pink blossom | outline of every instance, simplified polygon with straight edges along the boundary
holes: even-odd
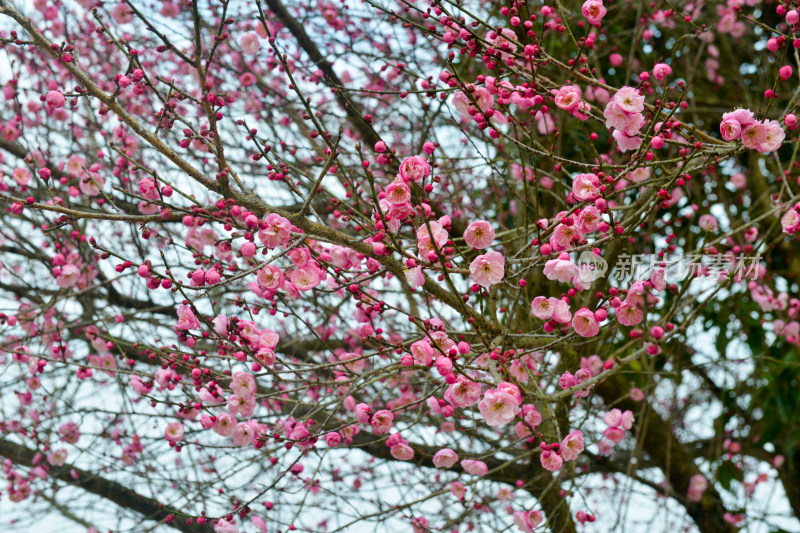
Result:
[[[237,424],[233,432],[233,443],[238,446],[245,447],[253,443],[255,439],[255,432],[251,424],[246,422],[242,422]]]
[[[62,288],[69,288],[75,285],[78,281],[80,277],[80,269],[76,266],[72,264],[65,264],[61,269],[60,275],[56,279],[56,284]]]
[[[756,123],[752,123],[744,128],[741,134],[742,144],[749,149],[759,149],[766,140],[767,138],[767,128],[764,124]]]
[[[54,109],[62,107],[65,103],[66,99],[62,92],[57,90],[53,90],[48,92],[45,98],[45,102],[48,107]]]
[[[504,270],[505,258],[499,253],[494,251],[490,251],[485,254],[479,256],[474,259],[470,265],[470,278],[476,283],[484,287],[488,287],[500,283],[504,276]]]
[[[672,68],[668,64],[664,63],[657,63],[653,68],[653,75],[660,81],[664,80],[668,76],[672,73]]]
[[[573,194],[577,200],[581,201],[590,200],[599,194],[599,190],[600,182],[598,176],[592,173],[586,174],[578,174],[573,179],[572,188]]]
[[[219,519],[214,528],[215,533],[239,533],[239,531],[235,524],[224,519]]]
[[[448,390],[450,398],[448,401],[455,407],[469,407],[479,402],[481,397],[481,385],[461,377],[458,382],[451,384]]]
[[[260,44],[258,35],[252,32],[250,32],[243,35],[240,42],[243,52],[247,55],[254,55],[258,52],[260,48]]]
[[[626,134],[624,131],[619,130],[615,130],[612,134],[617,143],[620,152],[625,152],[631,150],[636,150],[641,145],[642,141],[639,137]]]
[[[589,23],[593,25],[599,25],[604,16],[606,15],[607,11],[603,4],[602,0],[587,0],[582,7],[582,13]]]
[[[166,439],[172,442],[179,442],[183,438],[184,434],[184,427],[182,423],[178,422],[173,422],[168,424],[165,430],[164,435]]]
[[[443,448],[435,453],[432,460],[435,467],[446,469],[451,468],[458,460],[458,456],[456,452],[448,448]]]
[[[392,412],[387,410],[380,410],[373,415],[371,423],[375,433],[379,435],[388,432],[392,426],[394,416]]]
[[[583,337],[593,337],[599,333],[599,325],[595,317],[594,312],[585,307],[573,313],[572,325],[577,334]]]
[[[545,263],[544,271],[543,271],[547,279],[560,281],[561,282],[570,282],[574,277],[578,275],[578,268],[569,258],[567,254],[562,254],[559,258],[550,260]]]
[[[625,113],[639,113],[643,111],[645,98],[634,87],[624,86],[614,95],[613,100]]]
[[[724,119],[720,124],[720,132],[723,140],[728,141],[735,141],[740,137],[741,133],[741,124],[737,120],[732,118]]]
[[[410,461],[414,457],[414,453],[413,449],[406,444],[400,443],[395,445],[390,448],[390,452],[393,457],[398,460],[405,461]]]
[[[259,284],[266,289],[275,290],[282,286],[285,280],[282,270],[276,265],[269,264],[265,266],[257,272],[256,276]]]
[[[401,178],[407,182],[412,181],[417,182],[426,177],[430,174],[430,165],[424,157],[420,156],[414,156],[404,159],[399,168],[399,174]]]
[[[495,235],[494,229],[489,222],[482,220],[478,220],[469,224],[464,233],[464,238],[467,245],[475,249],[484,249],[489,247],[494,239]]]
[[[488,474],[488,466],[482,461],[476,460],[466,459],[459,462],[464,471],[472,475],[481,476]]]
[[[291,224],[289,220],[275,213],[270,213],[264,220],[265,228],[259,231],[259,238],[266,247],[270,249],[280,246],[288,242],[291,236]]]
[[[386,189],[386,198],[393,204],[402,204],[408,202],[411,197],[410,190],[407,184],[401,179],[395,179]]]
[[[484,398],[478,405],[481,414],[488,424],[493,427],[501,427],[512,421],[519,407],[519,405],[516,398],[510,394],[497,390],[489,390],[484,394]]]
[[[200,323],[189,306],[185,305],[180,305],[177,310],[178,320],[175,327],[178,330],[186,331],[200,328]]]
[[[616,310],[616,315],[619,323],[625,326],[632,326],[640,323],[643,319],[643,312],[639,307],[626,300]]]
[[[563,464],[563,460],[561,456],[554,452],[548,449],[543,451],[540,456],[540,461],[543,468],[550,471],[557,471],[561,468]]]
[[[698,223],[698,226],[705,231],[714,231],[717,229],[718,225],[716,218],[709,214],[705,214],[700,216]]]
[[[572,461],[576,459],[579,453],[584,450],[584,442],[582,432],[576,429],[564,438],[560,446],[560,452],[561,456],[564,461]]]
[[[555,92],[554,100],[557,107],[570,111],[574,109],[580,103],[581,97],[581,90],[577,87],[573,85],[562,87]]]

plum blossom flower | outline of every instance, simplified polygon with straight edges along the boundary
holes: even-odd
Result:
[[[593,337],[599,333],[599,325],[594,313],[588,308],[584,307],[573,314],[572,325],[577,334],[583,337]]]
[[[260,48],[260,44],[258,35],[252,32],[248,32],[242,36],[240,43],[242,47],[243,52],[247,55],[254,55],[258,52]]]
[[[390,448],[390,452],[393,457],[398,460],[407,461],[411,460],[414,456],[414,452],[412,448],[406,444],[398,443]]]
[[[495,231],[489,222],[482,220],[478,220],[469,224],[464,233],[464,238],[467,245],[475,249],[484,249],[489,247],[494,239],[495,235]]]
[[[576,429],[564,438],[559,448],[561,456],[564,461],[572,461],[576,459],[579,453],[584,450],[584,442],[582,432]]]
[[[458,460],[458,456],[456,452],[451,449],[447,448],[443,448],[435,453],[432,460],[435,467],[446,469],[451,468]]]
[[[80,269],[76,265],[70,264],[65,264],[61,269],[60,275],[56,279],[56,284],[61,288],[69,288],[75,285],[78,281],[80,277]]]
[[[672,69],[669,64],[663,63],[659,63],[654,66],[652,71],[654,76],[660,81],[664,80],[668,76],[672,73]]]
[[[455,407],[469,407],[479,402],[481,395],[481,387],[479,383],[473,382],[461,377],[458,382],[451,384],[448,390],[449,394],[449,402]]]
[[[540,456],[540,461],[543,468],[550,471],[558,471],[562,467],[563,463],[562,457],[555,452],[551,450],[547,449],[548,450],[543,450]]]
[[[616,315],[619,323],[625,326],[632,326],[640,323],[643,319],[643,312],[638,305],[634,305],[631,301],[625,300],[616,310]]]
[[[470,265],[470,278],[476,283],[484,287],[488,287],[500,283],[504,276],[504,269],[505,259],[501,254],[495,251],[490,251],[485,254],[479,256],[474,259]]]
[[[417,182],[428,176],[430,173],[430,165],[424,157],[420,156],[412,156],[403,160],[399,168],[399,175],[405,182],[412,181]]]
[[[180,305],[177,310],[178,320],[175,327],[177,330],[186,331],[200,328],[200,323],[189,306],[185,305]]]
[[[373,415],[371,423],[375,433],[379,435],[387,432],[391,429],[394,418],[394,414],[390,411],[386,410],[380,410]]]
[[[493,427],[501,427],[512,421],[519,407],[519,405],[516,398],[510,394],[499,390],[489,390],[484,395],[484,399],[477,405],[487,424]]]
[[[592,173],[588,173],[586,174],[578,174],[573,178],[572,191],[575,198],[580,201],[590,200],[599,194],[600,181],[597,175]]]
[[[739,139],[742,130],[742,126],[737,120],[732,118],[728,118],[723,120],[720,124],[720,133],[724,141],[734,141]]]
[[[606,15],[607,11],[603,4],[602,0],[587,0],[582,7],[582,13],[589,23],[593,25],[599,25],[602,19]]]
[[[578,268],[569,258],[568,254],[564,253],[557,258],[547,261],[543,271],[547,279],[560,281],[561,282],[569,282],[579,273]]]
[[[232,523],[224,519],[220,519],[214,527],[215,533],[239,533],[238,528]]]
[[[460,462],[460,464],[464,470],[471,475],[482,476],[488,474],[488,467],[485,462],[477,460],[465,459]]]
[[[403,204],[409,201],[411,197],[410,189],[406,183],[401,179],[395,179],[386,189],[386,197],[391,204]]]
[[[581,91],[576,85],[569,85],[553,91],[554,95],[554,100],[557,107],[565,110],[570,111],[577,107],[581,100]]]
[[[164,435],[166,439],[172,442],[179,442],[183,438],[184,432],[184,427],[182,423],[178,422],[172,422],[166,426]]]
[[[634,87],[624,86],[614,95],[613,100],[621,109],[627,113],[641,113],[644,109],[644,96],[639,93]]]
[[[291,230],[292,226],[288,219],[275,213],[271,213],[263,220],[266,228],[259,230],[259,238],[267,248],[272,249],[288,242],[291,236]]]

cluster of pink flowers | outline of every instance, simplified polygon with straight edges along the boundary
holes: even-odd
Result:
[[[708,482],[705,476],[701,474],[696,474],[691,477],[687,491],[687,500],[691,502],[697,502],[701,501],[703,495],[708,487]]]
[[[622,441],[625,436],[627,430],[630,430],[634,421],[634,416],[632,412],[628,410],[623,412],[619,409],[614,408],[603,416],[603,420],[609,426],[603,431],[604,438],[598,443],[598,447],[603,454],[608,454],[616,444]]]
[[[779,149],[785,137],[785,132],[778,121],[772,120],[756,121],[753,113],[749,110],[739,108],[732,112],[723,114],[720,129],[721,136],[726,141],[734,141],[740,139],[746,148],[753,149],[765,154]]]
[[[612,99],[605,107],[604,114],[606,121],[606,127],[615,129],[612,134],[621,152],[638,149],[642,141],[637,135],[645,123],[645,119],[643,114],[645,97],[632,87],[624,86],[616,92]]]
[[[569,371],[565,371],[559,379],[559,385],[563,391],[565,390],[585,382],[593,375],[591,370],[588,368],[581,368],[573,376]],[[590,393],[592,386],[589,386],[583,389],[575,391],[574,395],[578,398],[587,397]]]
[[[584,449],[584,439],[581,431],[575,430],[565,437],[561,443],[548,444],[544,442],[540,443],[540,448],[542,451],[540,458],[541,465],[546,469],[550,471],[559,471],[565,461],[574,461],[577,457]]]

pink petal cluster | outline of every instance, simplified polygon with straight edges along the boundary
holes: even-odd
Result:
[[[723,114],[720,126],[720,133],[724,141],[734,141],[740,138],[745,148],[754,149],[765,154],[778,150],[782,144],[785,137],[785,132],[778,121],[766,119],[760,122],[756,121],[753,113],[749,110],[739,108],[732,112]]]
[[[644,109],[644,97],[634,87],[623,86],[605,106],[604,115],[606,122],[606,127],[615,129],[612,134],[616,141],[621,152],[637,149],[641,144],[641,140],[637,135],[645,123],[645,119],[642,113]]]
[[[603,420],[608,426],[604,431],[604,438],[598,443],[601,453],[608,454],[614,446],[623,440],[626,431],[631,429],[634,420],[634,416],[632,412],[628,410],[623,412],[619,409],[615,408],[605,414]]]

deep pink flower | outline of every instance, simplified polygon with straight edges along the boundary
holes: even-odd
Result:
[[[606,14],[607,11],[603,4],[602,0],[587,0],[582,7],[582,13],[589,23],[593,25],[598,25]]]
[[[540,459],[542,467],[550,471],[557,471],[561,468],[563,464],[563,460],[561,456],[554,452],[550,450],[543,450],[540,456]]]

